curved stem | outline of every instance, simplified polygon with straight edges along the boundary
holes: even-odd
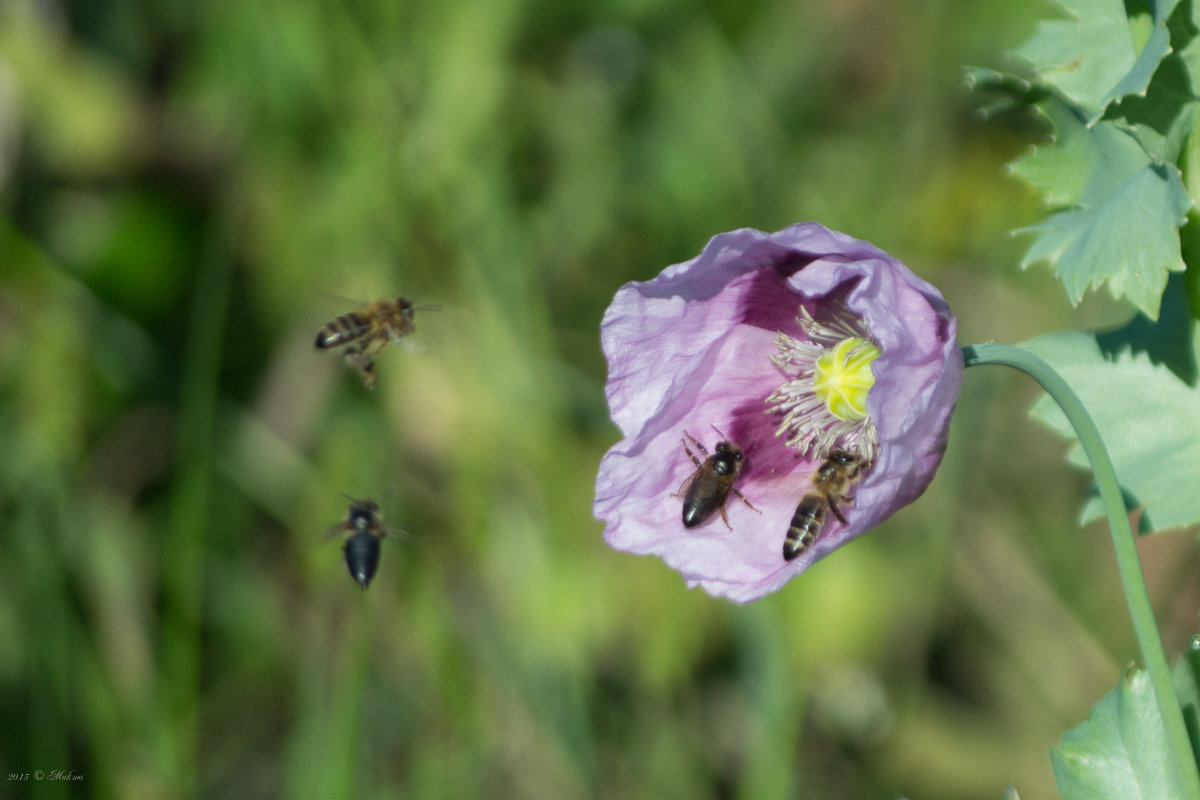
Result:
[[[1150,678],[1180,787],[1188,798],[1200,798],[1200,779],[1170,671],[1164,652],[1137,553],[1133,533],[1113,464],[1095,423],[1078,397],[1062,377],[1042,359],[1024,349],[1008,345],[988,343],[963,348],[965,366],[999,364],[1020,370],[1038,382],[1059,406],[1073,427],[1088,458],[1107,515],[1122,584],[1138,641]]]

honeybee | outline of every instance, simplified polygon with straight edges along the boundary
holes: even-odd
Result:
[[[725,507],[729,493],[733,492],[752,510],[758,511],[733,484],[740,473],[744,462],[744,453],[737,445],[727,439],[723,439],[716,444],[714,453],[710,455],[702,443],[684,431],[684,437],[681,441],[686,452],[697,468],[684,482],[674,496],[683,495],[682,521],[685,528],[694,528],[704,523],[715,513],[719,513],[727,528],[731,529],[726,516]],[[705,458],[701,460],[688,445],[688,439]]]
[[[848,504],[854,501],[847,493],[850,487],[859,480],[869,465],[862,456],[845,450],[836,449],[829,452],[825,459],[812,475],[812,490],[801,499],[791,521],[783,547],[783,557],[788,561],[795,559],[809,548],[821,530],[830,511],[843,525],[848,523],[838,506],[839,503]]]
[[[343,548],[344,562],[351,576],[360,587],[365,590],[377,570],[381,555],[381,541],[388,533],[383,524],[382,515],[379,505],[370,499],[358,500],[350,498],[351,502],[344,520],[334,531],[347,533]]]
[[[373,301],[360,309],[340,316],[324,325],[316,336],[315,347],[321,349],[344,347],[344,357],[346,364],[360,371],[367,389],[373,389],[376,383],[374,356],[390,343],[411,341],[410,336],[415,331],[415,311],[420,310],[437,310],[439,305],[416,305],[406,297]]]

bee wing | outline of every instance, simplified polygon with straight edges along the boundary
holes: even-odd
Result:
[[[349,529],[346,523],[342,522],[337,525],[329,527],[321,531],[317,536],[317,539],[324,540],[345,534]]]
[[[354,528],[346,522],[337,525],[329,527],[317,534],[317,538],[324,540],[338,536],[342,536],[354,532]],[[373,529],[378,532],[378,538],[382,539],[387,538],[404,538],[410,535],[406,530],[386,525],[381,525]]]
[[[425,333],[413,331],[401,337],[397,341],[403,348],[411,352],[424,353],[434,348],[434,342],[432,337]]]
[[[381,538],[388,538],[397,541],[402,541],[411,537],[413,534],[409,531],[403,528],[396,527],[390,526],[384,526]]]
[[[408,350],[412,352],[424,352],[436,348],[438,341],[426,331],[416,329],[418,320],[424,317],[425,312],[443,310],[444,306],[438,302],[433,304],[417,304],[413,305],[413,311],[416,312],[413,323],[413,330],[411,330],[400,339],[400,343]]]
[[[678,497],[683,497],[686,492],[696,479],[701,472],[701,468],[695,468],[680,485],[676,492],[671,496]]]
[[[355,307],[362,307],[366,305],[366,302],[358,299],[352,298],[337,294],[318,290],[314,290],[318,294],[330,298],[345,302]]]

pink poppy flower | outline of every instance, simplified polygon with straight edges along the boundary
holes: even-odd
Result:
[[[774,233],[743,229],[715,236],[696,259],[668,267],[653,281],[628,283],[618,291],[602,322],[600,339],[610,368],[606,391],[612,417],[624,436],[601,460],[593,508],[609,544],[619,550],[660,556],[692,585],[742,603],[774,591],[833,550],[876,525],[924,492],[944,452],[950,416],[959,394],[963,364],[955,336],[955,321],[940,293],[898,261],[872,245],[813,223],[802,223]],[[684,501],[693,504],[686,527]]]

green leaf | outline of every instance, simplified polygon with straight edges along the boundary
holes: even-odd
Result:
[[[1176,162],[1186,139],[1193,129],[1200,106],[1193,93],[1189,68],[1180,53],[1173,53],[1162,61],[1145,95],[1130,95],[1109,110],[1109,119],[1120,119],[1149,154],[1162,162]]]
[[[998,71],[988,67],[968,66],[963,72],[968,91],[985,94],[989,97],[980,103],[977,112],[985,119],[1018,108],[1030,106],[1045,95],[1045,90],[1039,86],[1036,90],[1027,79],[1013,73]]]
[[[1194,0],[1184,0],[1177,13],[1170,19],[1171,42],[1173,48],[1179,56],[1190,79],[1190,84],[1195,87],[1200,87],[1200,34],[1200,4]]]
[[[1106,283],[1114,296],[1127,299],[1150,318],[1155,318],[1169,272],[1183,270],[1178,230],[1191,203],[1178,169],[1153,157],[1129,130],[1111,121],[1101,121],[1090,127],[1062,102],[1050,99],[1043,109],[1055,126],[1056,142],[1039,148],[1011,165],[1014,173],[1038,187],[1048,204],[1068,207],[1038,224],[1019,230],[1037,235],[1021,262],[1023,267],[1043,259],[1050,262],[1073,303],[1078,303],[1086,291]]]
[[[1156,323],[1140,315],[1123,328],[1108,333],[1062,332],[1041,336],[1026,345],[1056,369],[1077,393],[1095,421],[1109,451],[1130,510],[1143,508],[1138,527],[1143,533],[1200,523],[1200,389],[1197,384],[1200,333],[1186,310],[1179,278],[1174,278],[1165,296],[1162,318]],[[1031,409],[1034,417],[1072,442],[1068,460],[1086,469],[1086,459],[1070,426],[1055,404],[1043,396]],[[1104,516],[1099,497],[1091,497],[1084,506],[1080,519],[1085,523]]]
[[[1177,162],[1185,140],[1195,124],[1198,108],[1196,87],[1200,86],[1200,38],[1197,33],[1193,0],[1184,0],[1170,17],[1167,24],[1172,52],[1163,58],[1144,93],[1129,95],[1110,107],[1105,116],[1106,120],[1122,120],[1148,152],[1162,161]]]
[[[1182,796],[1174,784],[1172,767],[1168,759],[1165,734],[1148,675],[1145,671],[1128,669],[1115,689],[1093,708],[1087,721],[1069,731],[1060,746],[1051,752],[1055,780],[1064,800],[1157,800]]]
[[[1170,38],[1166,22],[1179,0],[1166,0],[1155,4],[1149,33],[1140,47],[1123,0],[1056,0],[1069,18],[1042,21],[1032,38],[1017,50],[1016,54],[1030,62],[1039,78],[1059,91],[1063,96],[1082,109],[1089,125],[1099,119],[1110,102],[1131,94],[1144,92],[1160,62],[1170,51]]]

